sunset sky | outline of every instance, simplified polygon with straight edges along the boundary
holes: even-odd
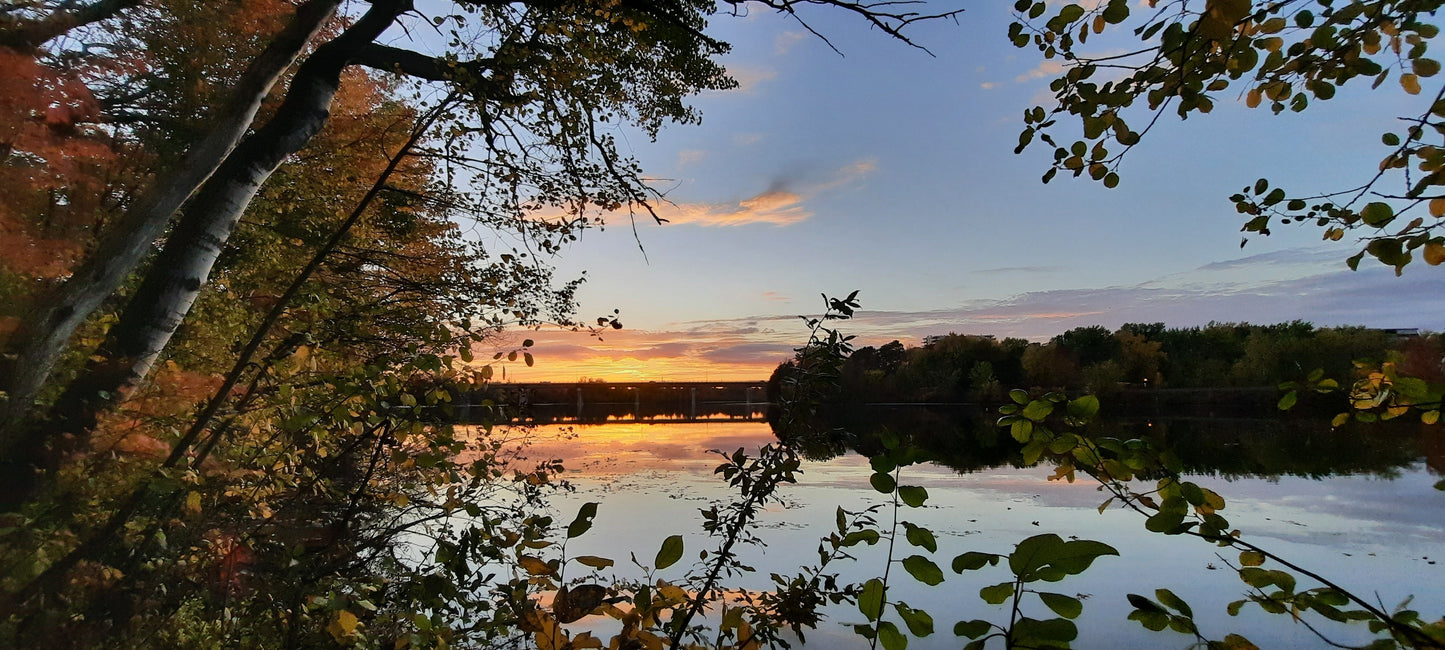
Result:
[[[656,143],[633,131],[619,137],[672,203],[661,210],[669,224],[637,221],[636,238],[624,214],[604,230],[592,231],[554,260],[563,277],[588,277],[579,294],[583,319],[618,311],[626,328],[596,337],[551,329],[515,332],[508,343],[534,338],[536,366],[507,365],[508,381],[762,379],[807,337],[798,315],[819,312],[822,293],[841,295],[856,289],[865,310],[844,328],[868,345],[952,332],[1044,339],[1074,326],[1162,321],[1176,327],[1220,321],[1276,322],[1301,318],[1319,324],[1441,329],[1440,270],[1417,262],[1401,278],[1368,260],[1354,273],[1343,265],[1355,242],[1321,242],[1318,227],[1281,228],[1240,248],[1242,220],[1226,197],[1262,176],[1299,194],[1358,186],[1372,175],[1385,151],[1378,137],[1397,117],[1421,110],[1398,90],[1347,89],[1298,115],[1246,109],[1233,88],[1217,97],[1214,113],[1183,122],[1170,115],[1126,158],[1117,190],[1066,177],[1040,184],[1051,151],[1040,148],[1013,155],[1024,109],[1047,101],[1051,64],[1006,42],[1010,3],[972,3],[958,21],[918,26],[911,34],[935,56],[894,41],[835,11],[803,14],[843,52],[839,55],[793,20],[756,10],[745,17],[718,16],[709,32],[735,45],[725,61],[741,88],[696,98],[704,124],[666,129]],[[1101,53],[1124,47],[1123,41],[1091,41]]]

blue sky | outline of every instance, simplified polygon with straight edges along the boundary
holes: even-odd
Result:
[[[1298,115],[1246,109],[1233,88],[1217,96],[1215,112],[1183,121],[1168,115],[1125,160],[1118,189],[1068,177],[1041,184],[1051,154],[1044,147],[1013,155],[1024,110],[1048,99],[1049,68],[1032,49],[1015,49],[1005,39],[1010,2],[969,6],[958,21],[921,25],[910,34],[934,56],[893,40],[838,12],[816,11],[803,15],[842,51],[842,57],[791,19],[757,10],[744,17],[718,16],[709,32],[735,45],[725,61],[742,87],[696,98],[703,125],[667,128],[655,143],[635,132],[621,132],[623,142],[670,199],[668,225],[636,224],[645,256],[624,217],[584,237],[554,260],[564,276],[588,275],[581,296],[583,318],[619,309],[627,329],[599,342],[583,334],[527,333],[538,340],[536,369],[513,369],[515,379],[568,379],[583,375],[640,378],[738,377],[778,363],[805,335],[794,315],[818,311],[820,294],[859,291],[865,312],[850,328],[868,343],[957,331],[1044,338],[1079,325],[1159,320],[1179,327],[1215,321],[1274,322],[1301,318],[1323,325],[1354,324],[1439,328],[1445,312],[1430,289],[1437,286],[1440,270],[1417,263],[1400,280],[1384,267],[1352,273],[1343,265],[1355,242],[1321,242],[1321,228],[1284,226],[1240,249],[1242,220],[1226,197],[1262,176],[1297,193],[1352,187],[1370,178],[1385,150],[1378,137],[1398,116],[1420,111],[1403,92],[1349,90]],[[1102,53],[1124,44],[1092,41]]]

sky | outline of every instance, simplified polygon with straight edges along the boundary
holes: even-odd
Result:
[[[821,312],[821,293],[837,297],[858,289],[863,311],[842,327],[862,344],[919,343],[924,336],[951,332],[1045,339],[1073,327],[1161,321],[1176,327],[1219,321],[1276,322],[1301,319],[1320,325],[1441,328],[1440,269],[1413,263],[1401,278],[1368,260],[1354,273],[1343,264],[1358,242],[1322,242],[1322,228],[1281,226],[1241,248],[1240,217],[1227,197],[1262,176],[1299,194],[1357,186],[1373,175],[1385,150],[1378,137],[1399,116],[1421,111],[1404,93],[1343,89],[1334,99],[1285,116],[1246,108],[1233,88],[1217,96],[1213,113],[1183,121],[1167,115],[1124,160],[1119,188],[1063,177],[1041,184],[1052,151],[1041,147],[1014,154],[1024,110],[1051,99],[1046,85],[1058,67],[1006,40],[1011,2],[969,3],[958,20],[917,25],[908,34],[929,53],[889,38],[852,17],[821,9],[801,13],[841,54],[792,19],[760,10],[714,18],[707,32],[734,45],[724,60],[740,88],[696,97],[703,124],[667,127],[655,142],[637,131],[618,129],[619,142],[667,197],[664,225],[615,217],[607,228],[589,231],[553,260],[562,278],[587,277],[578,295],[582,320],[617,311],[625,328],[597,335],[553,329],[511,332],[498,346],[501,351],[533,338],[535,365],[507,364],[510,381],[761,380],[808,338],[801,315]],[[1113,52],[1126,43],[1094,40],[1090,52]]]

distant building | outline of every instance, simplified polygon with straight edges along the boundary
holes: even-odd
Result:
[[[1396,336],[1398,338],[1406,338],[1419,336],[1420,332],[1419,328],[1381,328],[1380,331]]]

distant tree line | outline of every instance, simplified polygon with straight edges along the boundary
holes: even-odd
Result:
[[[1162,323],[1128,323],[1113,331],[1098,325],[1071,329],[1042,344],[1018,338],[955,334],[927,338],[921,347],[906,347],[899,341],[856,349],[846,361],[839,376],[840,400],[858,402],[996,402],[1004,399],[1008,389],[1020,387],[1088,391],[1103,395],[1130,388],[1235,388],[1273,386],[1302,378],[1317,369],[1342,380],[1354,377],[1356,361],[1393,362],[1409,376],[1441,381],[1442,338],[1440,334],[1401,336],[1397,332],[1361,327],[1320,327],[1298,320],[1279,324],[1211,323],[1202,327],[1169,328]],[[775,384],[796,369],[796,360],[780,365],[769,382]]]

